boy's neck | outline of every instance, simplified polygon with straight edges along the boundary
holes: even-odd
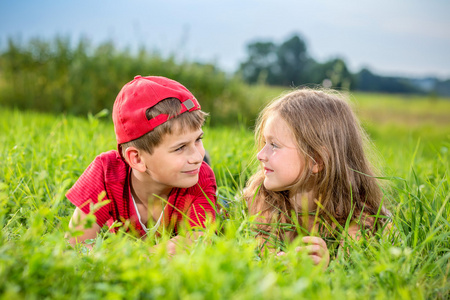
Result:
[[[138,171],[132,169],[131,176],[131,190],[135,199],[135,201],[139,201],[145,205],[150,202],[158,202],[162,201],[161,198],[167,201],[169,194],[172,189],[171,187],[163,186],[154,182],[149,181],[146,174],[142,174]]]

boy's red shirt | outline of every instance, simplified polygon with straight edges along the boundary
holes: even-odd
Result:
[[[113,150],[98,155],[67,193],[66,197],[86,214],[90,213],[91,203],[97,204],[99,195],[106,191],[106,196],[102,199],[111,201],[94,212],[97,223],[101,227],[107,223],[109,227],[114,221],[124,222],[129,219],[131,224],[143,237],[146,233],[140,224],[131,198],[130,187],[130,166],[122,159],[117,151]],[[190,227],[205,227],[206,214],[214,221],[217,185],[213,171],[204,161],[200,169],[198,184],[188,188],[174,188],[171,192],[164,213],[164,226],[176,226],[187,215]],[[117,231],[118,227],[111,230]]]

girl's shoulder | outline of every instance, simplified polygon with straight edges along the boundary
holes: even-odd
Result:
[[[377,226],[376,225],[377,219],[371,215],[366,213],[361,213],[359,216],[350,221],[351,222],[347,225],[348,219],[336,220],[327,220],[321,219],[319,220],[313,216],[310,216],[309,221],[309,226],[310,231],[320,232],[321,234],[329,236],[336,236],[341,235],[344,231],[350,235],[354,237],[362,234],[366,232],[372,233],[376,230]]]

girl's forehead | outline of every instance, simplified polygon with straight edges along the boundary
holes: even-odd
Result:
[[[271,115],[267,118],[263,128],[265,132],[286,132],[291,131],[286,121],[278,114],[274,114],[272,115]]]
[[[273,138],[271,139],[276,139],[286,144],[295,145],[295,138],[293,133],[290,127],[286,121],[278,115],[276,114],[271,116],[267,119],[262,133],[266,139]]]

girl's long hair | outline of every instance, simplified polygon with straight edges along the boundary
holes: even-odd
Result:
[[[294,223],[291,217],[293,212],[297,214],[301,212],[297,204],[292,201],[292,191],[299,191],[305,186],[306,182],[313,183],[315,198],[319,202],[316,213],[324,220],[344,225],[349,217],[353,221],[357,221],[361,216],[380,215],[386,215],[387,211],[382,207],[382,192],[373,167],[366,156],[366,151],[372,148],[367,136],[346,100],[336,92],[307,89],[300,89],[289,93],[273,101],[261,112],[257,121],[255,136],[258,149],[262,149],[264,145],[263,130],[269,116],[276,116],[285,120],[294,135],[299,151],[300,158],[304,158],[304,166],[308,166],[317,163],[321,165],[321,171],[315,174],[307,167],[299,174],[298,180],[289,190],[278,192],[267,190],[264,186],[264,173],[261,167],[249,180],[244,191],[244,197],[247,202],[250,214],[254,215],[259,214],[259,223],[266,223],[274,222],[283,223]],[[259,224],[260,228],[267,232],[270,226]],[[298,223],[307,228],[309,224],[302,224],[302,218],[298,218]],[[291,232],[287,234],[291,240],[296,234]],[[378,224],[382,224],[383,220],[379,220]]]

